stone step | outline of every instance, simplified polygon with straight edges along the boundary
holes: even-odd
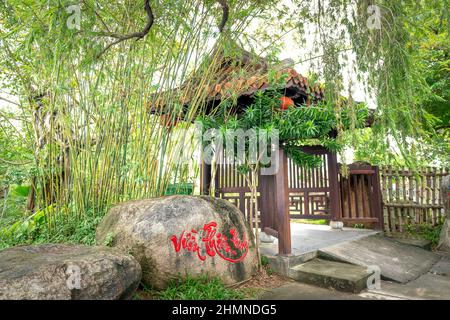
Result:
[[[406,283],[415,279],[429,271],[434,264],[440,260],[440,256],[437,254],[412,245],[408,245],[383,236],[373,235],[368,237],[355,240],[320,249],[317,254],[319,258],[358,265],[365,267],[376,267],[380,269],[382,279],[394,281],[400,283]]]
[[[297,281],[315,285],[327,288],[331,288],[342,291],[358,293],[367,288],[367,279],[372,273],[365,267],[339,262],[320,259],[317,258],[290,268],[290,272],[289,276],[293,279]]]
[[[431,245],[432,245],[431,241],[423,239],[414,239],[402,238],[398,238],[392,237],[393,240],[404,244],[413,246],[418,247],[425,250],[431,251]]]

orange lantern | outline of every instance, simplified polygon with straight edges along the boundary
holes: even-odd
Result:
[[[290,107],[294,106],[294,102],[291,98],[284,96],[282,96],[280,100],[281,100],[281,110],[286,110]]]
[[[160,121],[161,125],[163,125],[168,129],[169,129],[176,126],[178,122],[177,119],[172,119],[172,115],[170,114],[162,114],[160,117]]]

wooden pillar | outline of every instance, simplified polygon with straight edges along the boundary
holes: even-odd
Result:
[[[287,157],[283,149],[278,150],[279,169],[274,177],[274,183],[276,210],[276,214],[278,237],[279,255],[287,255],[291,254],[291,234],[289,210],[289,201],[288,178],[288,170]]]
[[[210,195],[210,190],[212,173],[211,172],[212,166],[209,164],[204,163],[206,162],[202,162],[201,167],[201,176],[200,193],[204,195]]]
[[[337,156],[335,152],[330,152],[328,158],[329,185],[330,189],[330,212],[332,221],[341,221],[340,206],[339,192],[338,169]]]
[[[261,229],[263,232],[265,228],[270,228],[277,231],[277,226],[275,217],[276,207],[275,203],[274,182],[274,175],[260,175],[259,178],[260,206],[259,206],[261,217]]]
[[[382,208],[382,195],[381,190],[380,179],[379,168],[376,166],[372,167],[374,171],[372,183],[373,190],[371,202],[372,209],[374,213],[374,216],[378,218],[378,222],[376,226],[377,230],[383,230],[384,226],[384,216]]]

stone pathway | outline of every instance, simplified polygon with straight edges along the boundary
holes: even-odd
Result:
[[[379,233],[378,231],[363,229],[345,228],[342,230],[331,229],[328,225],[318,225],[295,223],[291,223],[292,253],[295,255],[300,255],[337,244],[358,239]],[[275,256],[278,252],[278,244],[276,239],[274,243],[262,243],[260,249],[262,254],[268,256]]]
[[[319,256],[325,257],[330,259],[354,264],[367,267],[370,266],[375,266],[381,269],[381,274],[383,279],[391,280],[401,283],[407,283],[417,278],[430,270],[434,264],[438,262],[441,257],[437,254],[423,249],[413,245],[409,245],[380,235],[373,235],[368,237],[362,238],[354,241],[350,241],[325,248],[319,250]]]
[[[441,254],[442,259],[435,264],[430,271],[420,276],[416,279],[405,284],[397,283],[386,281],[381,281],[381,290],[366,290],[358,294],[345,293],[331,289],[327,289],[298,282],[291,282],[267,292],[259,298],[266,300],[375,300],[405,300],[450,299],[450,254]]]

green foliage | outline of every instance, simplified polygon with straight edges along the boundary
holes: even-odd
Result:
[[[373,129],[362,132],[360,137],[354,137],[354,144],[357,155],[356,160],[364,160],[376,164],[407,165],[413,168],[426,164],[447,166],[449,162],[450,144],[449,140],[450,106],[449,58],[450,42],[448,23],[448,0],[432,0],[430,1],[380,1],[383,16],[382,29],[365,32],[363,26],[367,21],[361,16],[361,29],[352,31],[354,38],[358,40],[357,55],[362,55],[358,65],[369,72],[369,82],[377,99],[377,116]],[[384,64],[377,67],[381,58]]]
[[[167,188],[165,192],[165,195],[172,195],[179,194],[188,195],[192,195],[193,193],[193,184],[191,183],[186,183],[182,184],[170,184]]]
[[[265,130],[268,137],[273,130],[278,130],[280,143],[293,161],[300,165],[309,166],[317,166],[321,164],[321,158],[301,151],[297,146],[306,145],[321,145],[332,151],[336,152],[342,150],[342,143],[330,136],[331,132],[337,129],[339,117],[343,129],[362,128],[368,115],[368,110],[362,103],[351,107],[343,103],[337,112],[332,103],[322,102],[312,106],[297,105],[286,110],[280,110],[280,100],[282,96],[275,83],[274,88],[263,91],[259,91],[255,94],[253,103],[245,108],[242,114],[234,115],[231,111],[233,106],[228,103],[221,104],[215,114],[203,116],[198,119],[202,124],[205,131],[212,128],[219,129],[225,143],[227,136],[227,130],[235,130],[239,129],[243,131],[252,130]],[[241,173],[248,173],[248,163],[243,163]],[[235,137],[235,149],[239,141]],[[245,158],[250,162],[250,155]],[[247,146],[251,140],[246,139]]]
[[[217,278],[211,278],[206,275],[203,275],[199,277],[193,277],[189,276],[172,280],[164,291],[159,293],[159,298],[165,300],[233,300],[245,298],[245,295],[241,292],[237,290],[226,288],[222,281]]]
[[[108,246],[109,247],[113,245],[114,243],[114,235],[112,233],[108,233],[105,238],[104,242],[103,243],[104,246]]]
[[[307,219],[292,219],[291,221],[294,223],[310,224],[317,225],[328,225],[329,221],[324,219],[313,219],[315,220]]]
[[[42,243],[70,243],[90,245],[95,245],[95,233],[97,225],[102,220],[102,215],[89,212],[83,215],[81,220],[77,214],[69,214],[66,208],[58,208],[50,206],[35,213],[27,218],[16,221],[13,225],[0,229],[0,248],[4,248],[21,244]]]
[[[261,258],[261,263],[263,267],[265,267],[269,265],[269,260],[266,256],[262,255]]]
[[[30,146],[24,134],[18,131],[11,122],[16,116],[12,113],[2,112],[0,107],[0,117],[1,121],[0,128],[0,188],[12,184],[22,184],[28,179],[33,168],[32,161],[33,157]]]
[[[421,238],[430,241],[432,248],[436,247],[439,241],[440,235],[442,228],[443,224],[441,223],[434,226],[430,224],[423,223],[421,224],[416,224],[406,225],[406,229],[408,236],[415,238]]]
[[[102,52],[116,37],[142,30],[146,17],[142,0],[124,3],[88,0],[80,3],[81,19],[80,28],[70,27],[68,23],[75,13],[68,10],[69,2],[39,0],[30,2],[9,0],[0,2],[0,75],[1,95],[10,93],[18,100],[12,113],[0,111],[0,189],[12,183],[35,184],[35,211],[43,210],[51,205],[57,208],[71,208],[48,216],[49,239],[94,242],[89,229],[111,204],[132,199],[160,196],[167,192],[191,192],[190,189],[172,190],[169,184],[192,183],[198,173],[198,164],[192,160],[187,166],[176,163],[179,147],[194,159],[195,143],[189,125],[202,106],[201,101],[191,104],[187,113],[181,114],[182,109],[177,94],[164,94],[165,111],[179,120],[176,129],[172,123],[167,127],[158,116],[149,113],[149,107],[163,91],[168,92],[179,86],[211,52],[210,40],[214,39],[219,47],[226,47],[232,37],[237,36],[270,1],[234,1],[229,4],[231,13],[227,22],[226,35],[218,37],[216,20],[220,22],[222,11],[216,2],[174,0],[150,3],[155,16],[155,23],[145,37],[123,41]],[[10,226],[13,219],[22,223],[28,213],[22,204],[1,217],[0,225]],[[39,240],[41,227],[28,232],[12,242]],[[202,95],[203,88],[195,87],[185,94]],[[207,68],[202,78],[207,82],[212,80]],[[111,36],[110,31],[114,31],[116,36]]]

